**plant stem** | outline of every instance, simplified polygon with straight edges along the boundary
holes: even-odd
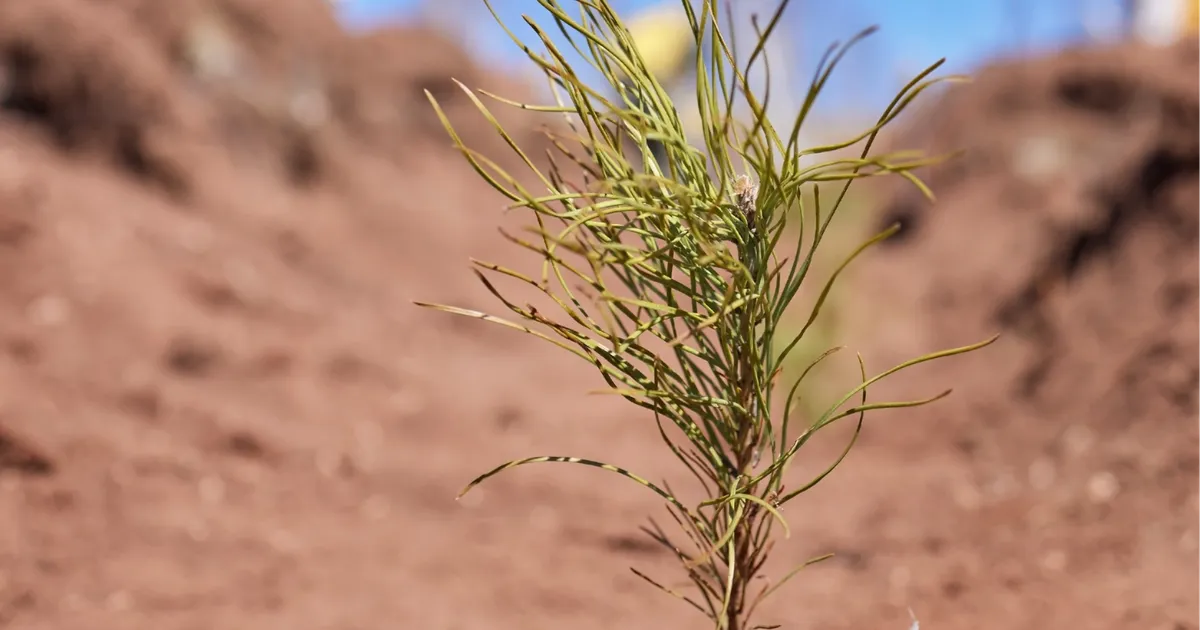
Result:
[[[757,403],[761,369],[759,325],[770,309],[763,299],[753,299],[734,313],[733,335],[737,337],[734,344],[737,369],[736,396],[741,409],[735,413],[736,438],[731,446],[738,479],[733,484],[740,493],[755,494],[755,487],[740,487],[740,480],[751,478],[764,420]],[[728,570],[734,572],[724,627],[730,630],[742,630],[748,591],[755,567],[754,534],[758,509],[757,504],[748,504],[744,516],[736,522],[731,544],[734,550],[734,561]],[[748,242],[739,249],[739,260],[748,273],[737,276],[744,294],[754,293],[757,287],[751,286],[760,276],[757,236],[757,187],[749,177],[741,177],[735,187],[735,202],[747,224]]]

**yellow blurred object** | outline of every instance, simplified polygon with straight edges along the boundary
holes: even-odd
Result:
[[[695,39],[679,0],[669,0],[637,13],[625,23],[649,71],[662,83],[672,83],[687,71],[694,53]]]
[[[1133,30],[1136,37],[1145,42],[1155,45],[1167,45],[1182,37],[1193,36],[1200,30],[1200,0],[1132,0]]]
[[[653,75],[666,91],[675,105],[686,133],[691,137],[700,133],[700,122],[699,111],[694,98],[694,89],[689,88],[689,80],[694,78],[694,56],[696,49],[695,39],[681,0],[663,0],[657,4],[641,11],[626,20],[625,24],[648,72]],[[651,150],[661,164],[665,159],[664,147],[657,141],[650,141]],[[629,77],[618,75],[622,82],[629,82]]]
[[[1184,32],[1189,35],[1197,35],[1200,31],[1200,0],[1185,0],[1186,5],[1185,9]]]

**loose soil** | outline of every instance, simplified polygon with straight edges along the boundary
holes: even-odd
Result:
[[[533,454],[568,454],[611,460],[655,478],[665,472],[653,425],[615,400],[583,395],[599,383],[588,367],[518,334],[415,308],[414,298],[489,309],[494,303],[468,272],[468,258],[515,259],[497,232],[503,205],[451,148],[424,95],[434,93],[474,147],[499,157],[504,147],[448,77],[518,97],[525,88],[474,66],[456,46],[426,31],[397,29],[352,38],[318,0],[142,0],[43,0],[0,5],[0,627],[140,629],[685,628],[701,621],[627,572],[631,563],[671,582],[671,562],[639,538],[633,525],[662,509],[653,494],[590,468],[544,466],[515,471],[455,503],[461,484],[501,460]],[[875,369],[894,359],[1003,332],[991,350],[902,377],[889,393],[958,388],[952,397],[918,413],[879,413],[845,466],[791,511],[795,535],[779,551],[779,566],[832,550],[839,555],[799,576],[762,618],[816,628],[907,628],[910,605],[927,628],[1197,628],[1197,165],[1196,45],[1174,49],[1081,52],[988,70],[973,86],[948,94],[933,119],[911,121],[912,143],[973,150],[966,159],[929,175],[941,201],[931,208],[898,190],[880,214],[905,221],[901,239],[864,262],[856,279],[866,296],[849,341]],[[841,446],[834,438],[814,444],[806,461],[817,467]],[[506,115],[519,139],[536,143],[534,120]]]

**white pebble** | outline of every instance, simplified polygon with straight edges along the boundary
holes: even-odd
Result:
[[[1112,500],[1119,492],[1119,483],[1116,477],[1111,472],[1103,471],[1093,475],[1088,481],[1087,488],[1089,497],[1096,503],[1104,503]]]

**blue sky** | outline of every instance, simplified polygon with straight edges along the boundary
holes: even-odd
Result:
[[[1078,15],[1082,0],[794,0],[787,13],[795,32],[794,52],[799,58],[796,68],[806,80],[822,51],[835,40],[843,39],[874,23],[882,28],[848,59],[841,74],[831,81],[829,100],[839,107],[858,106],[873,110],[892,95],[902,81],[942,56],[947,58],[946,72],[967,72],[991,58],[1024,50],[1055,48],[1083,36]],[[348,27],[356,29],[417,18],[420,3],[416,0],[341,0],[341,14]],[[519,63],[522,56],[486,12],[464,13],[463,21],[470,26],[470,47],[485,60],[502,65]],[[509,27],[524,27],[520,17],[524,12],[539,18],[543,11],[534,0],[494,0],[494,4]],[[657,0],[611,0],[616,10],[628,12],[652,4]]]

